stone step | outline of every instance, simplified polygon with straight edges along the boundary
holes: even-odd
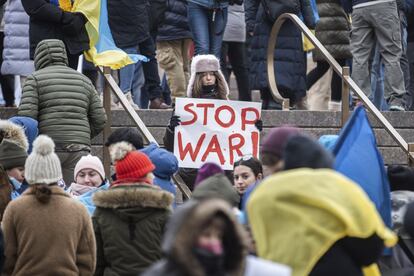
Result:
[[[264,128],[261,137],[265,136],[270,128],[286,124],[295,125],[301,128],[306,132],[315,137],[319,137],[325,134],[338,134],[341,128],[341,112],[317,111],[262,111],[262,118]],[[383,155],[386,164],[407,164],[407,158],[391,137],[371,115],[370,120],[375,132],[379,149]],[[163,137],[165,132],[165,128],[172,114],[172,110],[138,110],[138,114],[146,125],[159,144],[163,145]],[[414,142],[414,112],[383,112],[384,115],[407,142]],[[123,127],[130,127],[134,126],[131,119],[124,110],[112,111],[112,129]],[[94,138],[92,142],[93,152],[101,157],[102,154],[102,144],[103,136],[101,134]],[[16,108],[0,108],[0,119],[6,119],[16,114]]]

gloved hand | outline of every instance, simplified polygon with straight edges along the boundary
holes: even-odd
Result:
[[[169,129],[174,132],[175,128],[179,125],[180,125],[181,121],[179,116],[177,115],[173,115],[170,119],[168,126]]]
[[[63,12],[61,20],[63,32],[68,35],[75,35],[79,33],[86,23],[87,21],[83,14],[79,13]]]
[[[263,128],[263,121],[260,119],[258,119],[257,121],[256,119],[255,126],[259,131],[260,132],[262,132]]]

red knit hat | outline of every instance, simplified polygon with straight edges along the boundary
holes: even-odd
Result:
[[[134,149],[132,145],[126,142],[121,142],[113,145],[111,149],[111,156],[114,163],[115,161],[115,169],[117,180],[117,182],[128,179],[135,180],[144,178],[147,174],[153,171],[155,167],[148,157],[144,154]]]

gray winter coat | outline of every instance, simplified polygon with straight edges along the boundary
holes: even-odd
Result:
[[[29,53],[29,18],[22,5],[20,0],[9,0],[5,9],[4,20],[5,20],[4,33],[5,37],[4,39],[3,62],[1,66],[1,73],[5,75],[16,75],[27,76],[31,74],[34,70],[33,62],[30,58]]]
[[[351,26],[347,15],[341,6],[340,1],[338,0],[316,0],[320,19],[316,25],[315,33],[317,37],[335,59],[347,59],[352,57],[350,50],[350,32]],[[324,60],[319,50],[313,50],[313,59],[316,61],[320,61]]]
[[[223,41],[230,42],[245,42],[246,38],[246,33],[245,14],[243,5],[230,5],[228,8],[228,18],[227,23],[224,34]]]

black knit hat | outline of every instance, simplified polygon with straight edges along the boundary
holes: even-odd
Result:
[[[391,191],[403,190],[414,191],[414,168],[409,167],[405,166],[396,165],[392,165],[388,167],[387,172]]]
[[[107,147],[113,144],[120,142],[127,142],[131,144],[135,147],[136,150],[142,149],[144,147],[143,143],[143,139],[138,129],[134,128],[120,128],[111,133],[111,134],[108,138],[105,144]]]
[[[14,169],[12,168],[20,167],[24,167],[26,158],[28,157],[27,153],[25,149],[21,147],[16,143],[11,140],[7,139],[3,139],[1,143],[0,144],[0,165],[2,165],[5,170]]]
[[[290,138],[286,144],[284,148],[283,154],[285,162],[284,169],[285,170],[300,168],[311,168],[315,169],[324,168],[333,168],[334,162],[334,158],[331,153],[324,149],[318,142],[311,138],[303,135],[298,135]]]

